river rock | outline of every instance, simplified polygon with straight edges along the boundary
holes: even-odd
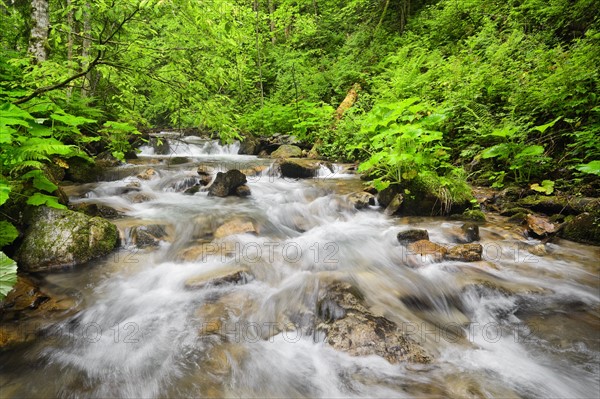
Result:
[[[132,228],[131,233],[131,238],[136,247],[141,248],[151,247],[158,246],[161,240],[167,237],[166,229],[166,225],[161,225],[156,224],[150,225],[136,226]]]
[[[411,230],[402,231],[397,234],[397,238],[400,243],[404,245],[422,240],[429,240],[428,231],[423,229],[409,229]]]
[[[302,149],[294,145],[290,145],[284,144],[279,147],[278,149],[271,153],[271,158],[297,158],[302,156]]]
[[[168,159],[168,165],[172,166],[185,164],[186,163],[190,162],[190,159],[186,157],[173,157]]]
[[[199,289],[207,287],[216,287],[228,284],[245,284],[251,277],[246,268],[242,268],[230,271],[224,271],[193,277],[186,280],[184,284],[186,289]]]
[[[243,173],[236,169],[232,169],[225,173],[221,172],[218,172],[213,183],[209,188],[208,193],[209,196],[213,196],[224,197],[231,195],[235,195],[236,190],[239,186],[243,185],[247,182],[246,177]]]
[[[152,168],[148,168],[143,172],[137,175],[137,179],[138,178],[142,180],[150,180],[157,176],[157,174],[156,170]]]
[[[198,166],[197,171],[198,175],[200,175],[200,179],[199,184],[202,186],[207,186],[211,183],[212,179],[212,175],[214,172],[214,168],[210,167],[212,166],[202,164]]]
[[[600,245],[600,215],[588,213],[584,213],[577,216],[568,218],[567,220],[563,225],[559,233],[559,236],[565,239],[587,244],[596,245]]]
[[[238,154],[243,155],[257,155],[260,149],[260,144],[259,140],[252,136],[246,135],[240,143],[240,148],[239,146]]]
[[[396,194],[385,208],[384,213],[386,215],[391,216],[397,213],[400,209],[402,205],[404,198],[402,194]]]
[[[423,256],[431,255],[435,261],[441,261],[445,257],[447,253],[447,249],[443,246],[432,242],[428,240],[420,240],[408,244],[408,250],[415,254]]]
[[[190,262],[198,261],[205,262],[208,256],[213,256],[218,255],[224,261],[229,257],[235,254],[236,249],[235,243],[228,241],[216,242],[206,242],[186,248],[176,257],[180,260]]]
[[[375,205],[375,195],[365,192],[355,192],[348,195],[348,199],[351,204],[357,209],[362,209],[366,208],[370,205]]]
[[[311,178],[317,176],[319,170],[322,162],[308,159],[295,159],[289,158],[284,160],[280,163],[280,167],[281,173],[283,177],[291,178],[295,179],[300,178]]]
[[[257,234],[258,232],[254,225],[252,221],[241,218],[235,218],[226,222],[217,228],[214,234],[214,238],[218,239],[237,234],[250,233]]]
[[[115,209],[105,205],[83,202],[85,203],[70,204],[69,207],[72,210],[78,212],[82,212],[89,216],[95,217],[96,216],[108,219],[118,218],[121,214]]]
[[[68,160],[68,167],[65,172],[65,178],[73,182],[80,183],[88,183],[98,181],[100,174],[100,168],[94,162],[90,162],[84,159],[76,157],[73,157]]]
[[[571,214],[579,214],[585,212],[593,212],[600,209],[600,198],[595,198],[568,196],[547,196],[533,195],[522,198],[517,201],[518,206],[529,208],[534,211],[543,213],[547,215],[551,215],[556,213]]]
[[[99,217],[90,217],[82,213],[46,207],[39,207],[33,213],[30,226],[26,232],[24,240],[17,252],[16,258],[21,269],[32,272],[46,271],[56,268],[81,264],[100,256],[110,253],[118,242],[118,235],[116,226],[106,220]]]
[[[326,287],[320,292],[317,306],[318,314],[318,322],[317,329],[323,331],[326,336],[326,342],[334,348],[348,353],[353,356],[379,355],[391,363],[405,362],[428,363],[432,360],[419,345],[408,337],[397,324],[381,316],[376,315],[366,308],[362,294],[348,283],[336,282]]]
[[[466,223],[461,226],[461,233],[458,238],[459,243],[471,243],[475,241],[480,241],[479,226],[474,223]]]
[[[530,232],[539,237],[543,237],[556,232],[557,231],[557,227],[544,217],[528,214],[526,220],[527,226]]]
[[[251,191],[248,185],[246,184],[242,184],[244,185],[238,186],[235,190],[235,195],[237,195],[239,197],[246,197],[251,195]]]
[[[480,261],[482,258],[482,254],[483,248],[481,244],[461,244],[450,247],[445,255],[445,259],[455,261],[469,262]]]

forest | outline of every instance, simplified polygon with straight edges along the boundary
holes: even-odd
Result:
[[[405,209],[431,193],[441,206],[438,217],[458,213],[474,220],[484,220],[485,205],[473,197],[472,188],[537,199],[503,214],[520,216],[538,236],[550,236],[548,225],[527,215],[528,209],[553,208],[552,214],[568,213],[550,221],[558,224],[583,212],[591,213],[587,238],[578,233],[577,242],[600,244],[600,215],[595,207],[600,196],[600,2],[594,0],[39,0],[0,0],[0,302],[17,282],[17,258],[33,213],[37,208],[72,209],[62,181],[72,181],[78,170],[119,165],[135,160],[143,147],[162,145],[157,131],[188,132],[227,145],[238,142],[247,154],[269,157],[260,143],[294,144],[302,148],[302,157],[352,165],[367,192],[378,195],[379,205],[404,200],[404,215],[418,215]]]
[[[489,398],[498,397],[595,397],[599,391],[600,121],[600,0],[0,0],[0,397],[91,397],[355,397]]]

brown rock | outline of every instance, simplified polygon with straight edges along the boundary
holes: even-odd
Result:
[[[143,172],[137,175],[137,179],[138,178],[142,180],[150,180],[156,176],[157,174],[157,172],[152,168],[148,168]]]
[[[431,255],[436,260],[441,260],[447,253],[447,249],[443,246],[432,242],[428,240],[418,240],[420,241],[413,242],[408,245],[408,249],[412,252],[419,255],[424,256]]]
[[[448,249],[448,251],[445,256],[446,260],[450,260],[467,262],[480,261],[482,258],[482,254],[483,248],[481,244],[463,244],[454,246]]]
[[[348,199],[353,206],[357,209],[362,209],[367,207],[370,205],[375,205],[375,196],[367,192],[355,192],[348,195]]]
[[[422,240],[429,240],[429,238],[427,230],[421,229],[409,229],[411,230],[402,231],[397,234],[397,238],[400,243],[404,245],[414,242]]]
[[[226,237],[234,234],[251,233],[257,234],[258,232],[254,225],[251,221],[240,218],[235,218],[228,221],[215,230],[214,237],[218,239]]]
[[[243,185],[247,182],[246,177],[243,173],[236,169],[232,169],[225,173],[221,172],[218,172],[212,184],[209,188],[208,193],[209,196],[214,196],[225,197],[229,195],[234,195],[236,190],[239,186]]]
[[[537,236],[541,237],[546,236],[549,234],[553,234],[557,231],[557,227],[553,224],[549,222],[547,218],[540,216],[529,214],[526,219],[527,226],[530,232]]]
[[[316,327],[326,333],[326,341],[334,348],[348,353],[353,356],[379,355],[392,363],[396,363],[405,361],[421,363],[429,363],[431,359],[420,346],[409,338],[397,324],[381,316],[377,316],[365,307],[361,293],[348,283],[337,282],[325,287],[319,295],[318,310],[318,317],[320,324]]]
[[[186,280],[184,284],[186,289],[200,289],[209,286],[216,287],[228,284],[245,284],[248,280],[250,276],[246,268],[241,268],[233,271],[224,271],[193,277]]]

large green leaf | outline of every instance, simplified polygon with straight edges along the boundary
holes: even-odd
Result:
[[[15,226],[8,222],[4,221],[0,221],[0,248],[13,242],[18,236],[18,231]]]
[[[27,204],[36,206],[45,205],[53,208],[60,209],[67,209],[67,207],[63,205],[58,202],[58,198],[40,193],[36,193],[27,199]]]
[[[508,144],[504,143],[502,143],[488,148],[481,152],[481,157],[485,159],[498,157],[503,158],[509,155],[509,148]]]
[[[8,293],[12,290],[12,287],[16,284],[17,280],[17,265],[15,261],[10,258],[0,251],[0,301],[4,299]]]
[[[595,160],[585,164],[580,164],[576,166],[576,169],[582,172],[587,173],[598,175],[600,176],[600,160]]]
[[[42,170],[33,170],[21,176],[23,179],[27,179],[32,178],[34,187],[40,190],[50,193],[54,192],[58,187],[48,179]]]
[[[4,204],[8,199],[11,188],[9,185],[4,182],[0,181],[0,205]]]
[[[539,145],[532,145],[525,147],[522,151],[515,156],[516,158],[529,157],[542,155],[544,152],[544,147]]]

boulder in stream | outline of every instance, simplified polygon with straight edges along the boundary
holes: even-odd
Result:
[[[38,208],[33,212],[30,225],[23,241],[16,254],[16,259],[21,270],[33,272],[47,271],[57,268],[82,264],[94,258],[106,255],[112,251],[118,242],[118,235],[116,226],[103,218],[97,217],[90,217],[82,213],[59,209],[44,207]]]
[[[148,168],[143,172],[137,175],[137,179],[138,178],[142,180],[150,180],[156,176],[157,176],[157,174],[156,170],[152,168]]]
[[[422,240],[429,240],[428,230],[422,229],[409,229],[411,230],[402,231],[397,234],[397,238],[400,243],[404,245],[414,242]]]
[[[302,156],[302,150],[299,146],[291,145],[283,144],[278,149],[271,153],[271,158],[296,158]]]
[[[450,260],[456,261],[469,262],[480,261],[482,257],[483,248],[481,244],[460,244],[449,248],[445,255],[445,259]]]
[[[317,176],[322,162],[318,161],[309,159],[303,159],[289,158],[281,161],[280,166],[281,173],[283,177],[291,178],[295,179],[302,178],[311,178]]]
[[[348,283],[342,282],[336,282],[327,286],[320,292],[317,306],[318,314],[318,322],[317,329],[323,331],[326,336],[326,342],[334,348],[348,353],[353,356],[379,355],[391,363],[405,362],[429,363],[432,358],[395,323],[384,317],[376,315],[365,306],[363,297],[357,289]]]
[[[563,225],[559,233],[560,237],[566,239],[582,243],[594,245],[600,245],[600,214],[584,213],[577,216],[568,218]]]
[[[186,280],[184,284],[186,289],[199,289],[207,287],[216,287],[228,284],[245,284],[252,277],[245,268],[240,268],[234,270],[217,272],[190,278]]]
[[[544,217],[531,214],[528,214],[526,218],[526,223],[529,230],[534,235],[538,237],[544,237],[551,234],[555,233],[557,231],[557,227],[546,218]]]
[[[366,208],[370,205],[375,205],[375,196],[372,194],[362,191],[364,192],[355,192],[348,195],[348,199],[351,204],[357,209],[362,209]]]
[[[209,188],[208,193],[209,196],[213,196],[224,197],[231,195],[235,195],[238,187],[243,185],[247,182],[246,177],[243,173],[236,169],[232,169],[225,173],[221,172],[218,172],[213,183]]]

